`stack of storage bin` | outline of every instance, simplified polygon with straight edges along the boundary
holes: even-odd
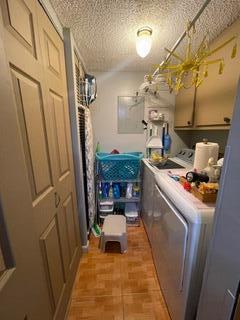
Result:
[[[96,153],[97,166],[97,180],[98,214],[100,221],[108,214],[123,214],[127,217],[127,222],[132,225],[139,225],[139,214],[141,193],[140,180],[140,172],[141,160],[144,155],[140,152],[133,152],[131,153],[112,154],[106,153]]]

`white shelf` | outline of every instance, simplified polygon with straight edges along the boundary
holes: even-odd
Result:
[[[106,198],[98,199],[100,203],[100,201],[102,202],[107,201],[105,202],[109,201],[113,201],[115,203],[120,203],[135,202],[140,202],[140,197],[133,197],[129,199],[121,197],[122,198]]]

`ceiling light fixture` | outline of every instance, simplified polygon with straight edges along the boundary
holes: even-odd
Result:
[[[151,49],[152,43],[152,30],[150,27],[146,26],[141,28],[137,31],[136,50],[137,52],[140,57],[145,58],[149,53]]]

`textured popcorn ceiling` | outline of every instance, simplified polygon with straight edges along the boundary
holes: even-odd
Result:
[[[71,28],[80,51],[88,70],[97,71],[108,71],[112,70],[125,71],[150,71],[154,63],[160,63],[165,56],[164,47],[171,48],[177,39],[185,29],[187,21],[192,19],[205,0],[120,0],[50,0],[62,24],[67,27]],[[240,0],[212,0],[202,15],[196,27],[197,33],[197,37],[199,41],[205,33],[209,32],[210,39],[214,39],[218,35],[228,26],[232,24],[240,15]],[[135,44],[137,29],[145,25],[150,26],[153,30],[153,45],[150,54],[144,59],[140,58],[136,53]]]

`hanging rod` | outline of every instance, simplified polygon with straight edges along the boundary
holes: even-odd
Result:
[[[187,31],[185,30],[175,43],[171,50],[170,51],[167,55],[165,59],[161,62],[160,66],[161,66],[167,62],[169,62],[168,61],[174,52],[181,42],[185,37],[187,33]],[[195,24],[198,19],[201,15],[202,13],[210,2],[212,0],[206,0],[203,4],[199,11],[198,11],[196,15],[190,23],[189,26],[188,30],[190,30]],[[152,77],[153,77],[158,73],[159,67],[153,72]]]

